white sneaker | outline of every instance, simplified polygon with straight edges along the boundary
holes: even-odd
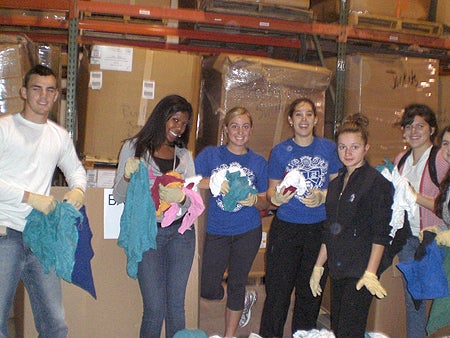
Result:
[[[246,292],[245,297],[244,309],[243,310],[239,324],[239,327],[245,327],[249,322],[251,318],[251,310],[257,299],[257,294],[255,290]]]

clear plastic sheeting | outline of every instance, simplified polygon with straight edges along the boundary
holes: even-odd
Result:
[[[226,140],[222,132],[222,123],[225,112],[236,106],[243,106],[251,113],[253,121],[253,132],[249,145],[253,150],[268,159],[272,146],[293,135],[287,119],[287,109],[291,102],[298,98],[307,97],[316,103],[319,118],[319,122],[315,129],[318,135],[323,134],[325,92],[330,82],[332,72],[326,68],[266,58],[226,54],[216,56],[206,57],[203,62],[202,69],[202,84],[200,109],[198,121],[196,149],[196,153],[200,152],[205,146],[225,144]]]
[[[22,80],[25,73],[35,61],[34,54],[34,49],[32,43],[25,36],[19,35],[0,34],[0,116],[18,112],[23,108],[23,101],[20,96],[20,89],[22,85]]]

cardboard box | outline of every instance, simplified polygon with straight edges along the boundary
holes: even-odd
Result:
[[[164,97],[170,94],[177,94],[183,96],[192,104],[194,113],[191,129],[191,134],[188,147],[195,148],[196,117],[200,80],[201,56],[180,52],[161,51],[138,48],[129,48],[94,46],[93,53],[97,52],[95,60],[98,64],[89,63],[89,58],[86,52],[81,63],[78,96],[79,134],[78,147],[84,155],[108,159],[117,159],[123,140],[135,135],[142,127],[156,104]],[[122,70],[110,70],[101,68],[113,68]]]
[[[23,43],[0,43],[0,117],[7,114],[13,114],[22,111],[24,104],[24,102],[20,95],[20,88],[22,87],[23,77],[30,67],[29,51]]]
[[[427,20],[430,4],[430,0],[411,0],[403,1],[404,5],[401,7],[397,8],[398,1],[394,0],[379,0],[375,1],[371,0],[349,0],[349,14],[360,15],[383,16],[396,17],[421,20]],[[341,0],[311,0],[311,8],[318,20],[328,22],[333,21],[337,21],[339,17],[340,7]]]
[[[86,169],[87,173],[88,187],[91,188],[113,188],[114,184],[114,180],[116,172],[116,169]]]
[[[441,131],[444,126],[445,126],[450,124],[450,102],[449,97],[450,99],[450,75],[444,76],[439,76],[439,98],[438,121],[438,125]]]
[[[267,159],[273,146],[288,137],[292,137],[293,133],[288,123],[286,111],[290,103],[297,98],[308,97],[316,103],[319,120],[316,130],[317,135],[323,135],[325,91],[330,83],[331,71],[325,68],[314,66],[259,57],[243,56],[227,54],[204,58],[202,73],[202,99],[198,127],[196,154],[208,145],[219,145],[224,143],[222,132],[222,124],[225,112],[236,106],[242,106],[248,109],[252,116],[253,122],[253,133],[249,142],[249,147]]]
[[[72,284],[63,282],[63,299],[69,331],[68,337],[78,338],[83,337],[109,338],[114,337],[138,337],[142,315],[142,300],[137,280],[132,279],[127,275],[126,268],[127,259],[123,248],[119,247],[116,240],[103,240],[103,231],[104,225],[103,216],[104,206],[103,208],[104,189],[89,188],[86,195],[86,208],[91,229],[93,233],[92,244],[95,254],[91,262],[97,296],[97,300],[93,299],[87,292]],[[198,328],[199,291],[198,284],[198,257],[196,248],[196,252],[188,283],[186,295],[186,324],[188,328]],[[23,325],[24,337],[37,337],[32,313],[29,301],[26,294],[23,310]],[[52,187],[52,193],[59,201],[68,189],[63,187]]]
[[[345,97],[344,112],[347,114],[362,113],[369,118],[369,138],[370,148],[367,157],[371,165],[375,166],[383,162],[385,157],[392,160],[405,146],[400,128],[397,124],[400,120],[404,108],[408,105],[414,103],[426,104],[437,113],[438,111],[439,77],[438,73],[439,65],[438,60],[422,58],[403,57],[388,55],[365,55],[359,54],[348,56],[346,60]],[[328,59],[330,69],[335,69],[335,59]]]

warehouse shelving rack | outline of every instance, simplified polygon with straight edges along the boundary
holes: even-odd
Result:
[[[331,47],[337,56],[336,73],[336,89],[332,91],[335,101],[335,111],[334,122],[340,121],[344,102],[345,57],[350,41],[406,46],[406,49],[397,49],[393,52],[398,54],[401,50],[424,49],[430,52],[424,57],[437,57],[447,64],[450,59],[450,36],[417,35],[395,31],[349,26],[347,12],[348,1],[341,1],[339,23],[303,22],[243,15],[236,15],[183,8],[176,9],[75,0],[0,0],[0,19],[1,31],[27,34],[34,41],[68,44],[67,98],[66,127],[71,135],[75,134],[76,101],[76,79],[78,59],[78,47],[83,44],[108,43],[162,49],[207,53],[229,52],[271,57],[271,51],[277,48],[285,48],[304,52],[308,49],[306,36],[311,37],[319,59],[323,60],[321,43]],[[211,30],[198,30],[199,24],[214,28]],[[167,37],[177,37],[177,43],[169,43]],[[178,27],[172,27],[165,23],[176,20]],[[16,10],[28,11],[26,15],[19,15]],[[53,15],[40,15],[44,12]],[[122,18],[119,20],[111,20],[111,18]]]

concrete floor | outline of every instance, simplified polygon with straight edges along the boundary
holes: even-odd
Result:
[[[210,336],[215,335],[223,336],[225,324],[225,308],[226,300],[216,301],[210,301],[200,298],[200,328]],[[252,309],[252,315],[249,324],[245,327],[237,329],[237,337],[246,338],[252,333],[259,333],[260,320],[262,312],[265,296],[264,284],[259,285],[247,285],[247,290],[255,290],[258,296],[255,304]],[[291,329],[292,307],[293,302],[291,302],[291,306],[285,326],[283,337],[291,337]],[[320,328],[329,328],[329,316],[323,312],[319,317],[318,326]]]

